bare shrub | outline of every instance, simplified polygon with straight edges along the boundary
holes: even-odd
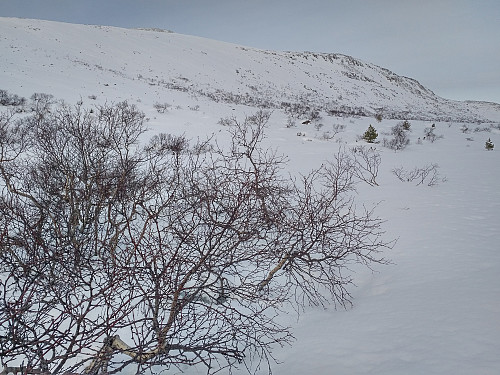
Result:
[[[416,167],[412,170],[407,170],[402,167],[394,168],[392,172],[400,181],[405,182],[416,182],[416,186],[421,185],[433,186],[437,185],[441,182],[445,182],[446,178],[440,176],[439,172],[439,168],[438,164],[430,164],[422,167]]]
[[[97,106],[93,114],[80,104],[74,107],[63,105],[23,117],[1,116],[0,127],[0,345],[1,363],[25,364],[24,373],[117,373],[132,365],[137,374],[153,367],[169,369],[201,364],[209,373],[262,363],[270,365],[273,346],[290,342],[292,333],[273,318],[288,304],[299,310],[307,304],[322,305],[330,302],[342,306],[352,303],[348,288],[352,282],[349,268],[354,262],[369,266],[386,262],[379,252],[393,243],[383,239],[382,223],[371,210],[356,209],[352,157],[339,153],[333,161],[296,179],[285,176],[286,160],[274,150],[260,147],[270,113],[261,111],[240,121],[233,117],[226,121],[233,142],[227,148],[207,147],[208,141],[191,148],[183,137],[158,135],[143,147],[137,141],[145,133],[144,114],[125,102],[109,106]]]
[[[444,138],[444,136],[442,135],[436,135],[435,132],[435,126],[431,126],[433,127],[426,127],[424,130],[424,137],[423,139],[432,142],[430,143],[434,143],[436,140]]]
[[[475,133],[482,132],[491,132],[491,127],[489,126],[486,126],[482,127],[476,127],[474,130]]]
[[[234,116],[232,117],[220,118],[218,122],[219,125],[224,126],[229,126],[237,119]]]
[[[325,140],[330,140],[334,138],[335,138],[336,135],[344,131],[345,129],[345,125],[341,124],[335,124],[331,126],[330,130],[324,131],[321,137],[321,138]]]
[[[18,96],[19,95],[9,93],[7,90],[0,89],[0,105],[5,106],[22,106],[27,103],[26,102],[26,98]]]
[[[314,110],[307,104],[306,100],[300,102],[286,103],[282,103],[282,107],[287,115],[292,118],[296,119],[308,117],[310,117],[308,115]]]
[[[373,186],[378,186],[376,179],[381,161],[381,157],[379,152],[375,148],[371,147],[363,146],[358,146],[351,149],[351,152],[353,156],[354,166],[354,172],[356,176],[361,180]]]
[[[56,101],[53,95],[44,93],[34,93],[30,98],[31,102],[30,104],[31,108],[31,111],[39,113],[41,113],[45,112],[49,110],[50,106],[56,103]]]
[[[171,108],[171,104],[167,103],[162,103],[156,102],[153,106],[157,111],[159,113],[164,113],[166,112]]]
[[[296,121],[292,116],[288,116],[286,126],[288,128],[292,128],[296,126]]]
[[[401,150],[405,148],[410,142],[408,133],[412,131],[411,130],[410,123],[406,120],[399,123],[391,128],[390,134],[394,137],[391,139],[383,138],[383,145],[393,150]]]

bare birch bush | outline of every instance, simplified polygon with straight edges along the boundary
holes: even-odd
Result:
[[[402,167],[393,168],[392,172],[400,181],[405,182],[416,182],[416,186],[421,185],[433,186],[437,185],[441,182],[446,181],[446,178],[441,176],[439,173],[439,165],[434,163],[420,167],[416,167],[412,170],[407,170]]]
[[[62,373],[66,371],[93,374],[116,373],[131,365],[138,374],[157,365],[163,369],[193,365],[204,365],[209,373],[242,366],[249,370],[273,364],[272,348],[289,343],[293,334],[274,319],[288,303],[298,310],[308,304],[349,304],[350,266],[358,262],[369,266],[385,262],[380,252],[393,244],[385,240],[380,221],[371,210],[357,210],[353,200],[354,178],[349,159],[341,157],[297,179],[286,177],[286,160],[274,150],[260,147],[269,114],[261,111],[239,122],[235,117],[226,121],[233,140],[227,149],[189,143],[181,137],[157,135],[144,145],[137,143],[146,130],[143,114],[127,102],[87,109],[62,105],[28,115],[0,115],[0,357],[2,364],[26,373]]]
[[[358,146],[351,149],[351,153],[354,158],[354,172],[356,176],[361,180],[373,186],[378,186],[376,179],[378,175],[379,168],[381,161],[381,157],[379,152],[375,148],[371,147],[362,146]]]
[[[383,144],[384,146],[396,151],[404,149],[410,143],[409,134],[411,131],[411,126],[409,122],[405,120],[397,124],[391,128],[391,132],[387,135],[392,135],[392,139],[383,138]]]

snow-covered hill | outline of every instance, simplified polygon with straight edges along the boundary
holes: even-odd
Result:
[[[110,27],[79,25],[9,18],[0,18],[0,42],[1,58],[0,82],[5,86],[15,88],[27,95],[34,89],[38,91],[51,91],[52,87],[67,86],[68,97],[93,95],[127,99],[141,97],[145,91],[153,91],[159,100],[175,89],[193,96],[204,96],[217,101],[273,108],[283,108],[297,103],[334,114],[357,114],[369,116],[379,113],[386,118],[402,118],[438,121],[473,122],[500,121],[500,104],[477,102],[460,102],[447,100],[439,97],[413,79],[398,75],[388,70],[346,55],[265,51],[156,29],[146,30],[134,30]]]
[[[500,196],[498,188],[500,181],[500,104],[448,101],[435,95],[415,81],[345,55],[263,51],[215,41],[157,30],[133,30],[0,17],[0,89],[28,98],[35,92],[43,92],[72,103],[82,100],[85,105],[128,100],[147,114],[151,130],[185,135],[189,138],[211,134],[222,144],[228,136],[220,119],[231,115],[241,120],[263,106],[273,110],[264,142],[287,156],[291,173],[306,172],[336,154],[340,148],[348,149],[364,143],[359,137],[372,123],[383,140],[402,117],[410,120],[409,146],[397,152],[377,144],[370,145],[380,154],[381,161],[377,187],[359,183],[356,203],[375,208],[376,214],[386,221],[385,228],[388,238],[399,238],[396,247],[384,255],[394,263],[374,270],[355,269],[354,307],[344,310],[307,308],[298,320],[294,310],[280,317],[284,324],[290,324],[297,339],[292,347],[276,348],[274,355],[282,363],[273,367],[274,374],[405,375],[437,374],[500,375]],[[436,164],[440,179],[435,187],[400,181],[392,171],[398,168],[408,170]],[[302,124],[316,109],[321,117],[309,124]],[[496,145],[493,151],[485,151],[485,142],[488,138]],[[204,368],[185,368],[188,374],[204,373]],[[155,103],[166,106],[164,114],[154,108]],[[382,113],[382,122],[375,120],[375,113]],[[427,137],[431,128],[436,138]]]

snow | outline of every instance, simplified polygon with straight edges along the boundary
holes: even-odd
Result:
[[[386,172],[379,180],[380,187],[365,187],[359,192],[363,200],[380,201],[377,212],[387,221],[387,230],[393,235],[399,236],[397,246],[386,255],[393,261],[392,265],[377,268],[375,273],[360,271],[356,277],[358,287],[354,291],[354,308],[344,311],[310,309],[294,326],[297,342],[280,357],[284,364],[276,368],[275,374],[327,373],[350,374],[495,374],[500,370],[498,333],[500,333],[500,288],[499,278],[500,255],[498,245],[500,198],[497,187],[499,179],[497,153],[485,151],[483,142],[469,142],[456,126],[437,124],[436,128],[445,137],[432,144],[415,145],[415,138],[426,123],[412,123],[412,143],[406,150],[396,153],[383,149],[381,169]],[[398,180],[387,171],[402,164],[407,167],[421,166],[430,162],[440,165],[440,172],[448,180],[434,187],[416,186]]]
[[[354,71],[319,58],[251,49],[204,39],[163,32],[65,24],[43,21],[0,18],[0,89],[28,97],[35,92],[45,92],[72,103],[81,100],[88,104],[128,100],[147,113],[152,133],[163,131],[193,138],[214,134],[221,143],[229,136],[218,119],[233,115],[240,119],[255,112],[256,107],[212,101],[198,91],[219,89],[229,92],[248,90],[250,85],[258,85],[259,91],[268,86],[271,96],[308,87],[306,91],[321,93],[333,82],[335,95],[342,94],[347,104],[357,100],[367,107],[381,99],[383,106],[405,107],[411,103],[416,114],[433,113],[431,109],[442,104],[449,115],[457,120],[469,113],[488,122],[468,124],[470,131],[465,134],[457,121],[411,121],[411,144],[404,150],[395,152],[376,144],[382,158],[377,187],[359,184],[358,202],[368,206],[377,205],[376,213],[386,221],[387,237],[399,239],[394,248],[385,254],[393,263],[373,270],[356,269],[353,307],[344,310],[309,308],[299,317],[292,311],[280,318],[292,326],[296,340],[291,347],[276,348],[274,354],[281,363],[272,367],[275,374],[384,374],[481,374],[500,374],[500,251],[498,243],[500,224],[500,163],[500,106],[491,103],[449,102],[426,93],[419,99],[410,91],[378,77],[384,70],[366,63]],[[289,157],[291,172],[305,172],[332,157],[340,147],[351,147],[361,144],[357,139],[371,123],[378,130],[380,140],[398,120],[383,119],[380,124],[372,117],[332,117],[322,113],[322,128],[318,130],[311,124],[286,128],[287,117],[280,109],[274,109],[265,142]],[[399,181],[390,171],[398,166],[410,169],[436,163],[445,180],[432,187]],[[377,90],[372,90],[361,81],[351,82],[341,71],[362,73],[379,83]],[[345,125],[346,129],[331,140],[322,139],[321,134],[336,124]],[[435,123],[435,134],[444,136],[432,143],[423,139],[425,129]],[[155,102],[173,104],[164,115],[152,109]],[[497,147],[487,152],[484,146],[488,137]],[[202,368],[185,369],[189,375],[203,372]],[[393,95],[390,100],[377,96],[376,92]],[[174,82],[184,89],[171,89]],[[311,95],[314,100],[322,95]]]

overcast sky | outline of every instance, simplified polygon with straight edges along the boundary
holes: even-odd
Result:
[[[158,27],[184,34],[195,35],[265,49],[343,53],[387,68],[398,74],[414,78],[441,96],[453,99],[473,99],[500,102],[500,0],[0,0],[0,16],[32,18],[78,23],[117,26],[130,28],[141,27]]]

